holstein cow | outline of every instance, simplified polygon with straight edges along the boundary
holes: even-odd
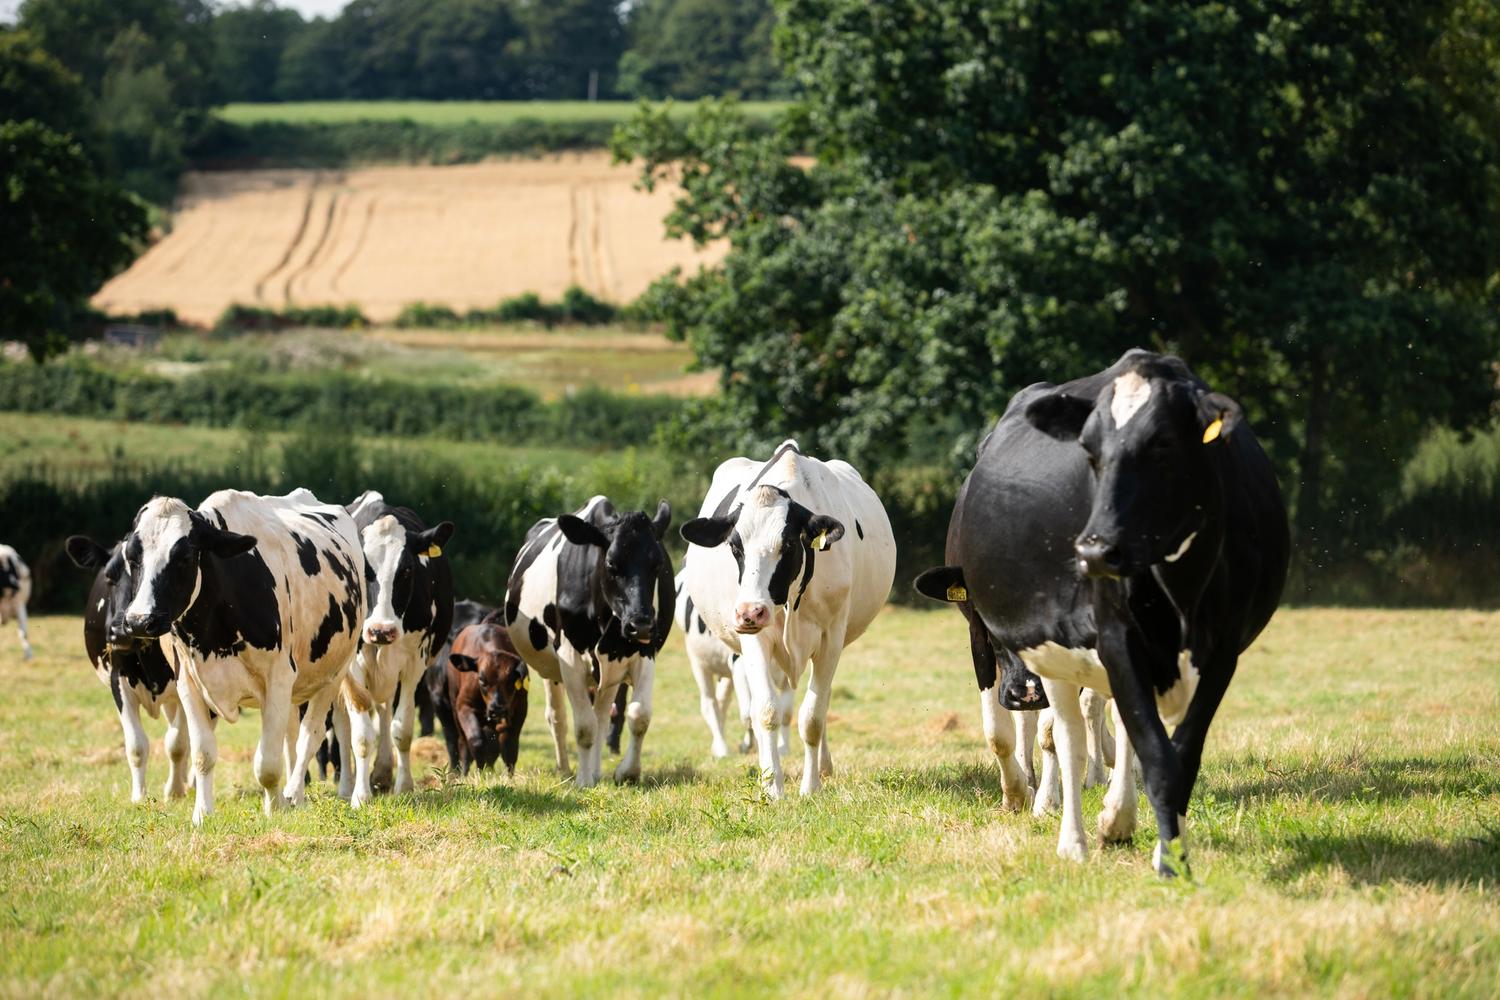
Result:
[[[548,682],[547,721],[552,730],[559,772],[568,773],[565,697],[572,705],[579,756],[576,780],[579,787],[591,787],[599,780],[601,752],[612,700],[621,681],[631,684],[633,699],[624,712],[632,742],[613,774],[617,782],[639,780],[642,744],[651,720],[655,660],[671,628],[672,566],[661,540],[671,520],[671,506],[663,499],[653,519],[638,511],[617,513],[607,498],[595,495],[580,511],[538,521],[528,533],[509,579],[504,616],[512,642],[530,668]]]
[[[414,788],[409,754],[414,734],[416,692],[436,651],[447,640],[453,615],[452,570],[442,550],[453,534],[454,525],[446,520],[430,528],[410,509],[388,505],[380,493],[370,490],[346,507],[361,537],[368,611],[361,630],[359,652],[350,669],[351,679],[371,695],[379,719],[376,740],[351,739],[351,712],[336,704],[333,719],[340,749],[349,748],[354,767],[341,767],[339,793],[357,807],[370,799],[374,784],[401,793]],[[391,778],[393,741],[395,776]]]
[[[281,498],[230,490],[213,493],[195,511],[176,498],[155,497],[141,508],[123,545],[123,559],[105,569],[110,583],[123,589],[121,614],[110,623],[113,631],[146,641],[165,637],[191,742],[196,790],[193,820],[196,825],[212,812],[217,720],[237,721],[242,706],[254,706],[261,711],[261,734],[253,764],[267,814],[285,803],[301,803],[305,771],[322,736],[327,711],[340,687],[357,708],[370,709],[368,694],[349,682],[345,670],[356,651],[359,625],[365,614],[359,540],[353,521],[341,507],[321,504],[311,492],[301,488]],[[283,743],[297,724],[296,759],[284,768]],[[293,707],[305,706],[298,726]]]
[[[1053,708],[1063,794],[1063,822],[1057,853],[1078,860],[1087,855],[1080,806],[1085,753],[1085,726],[1078,695],[1080,684],[1114,697],[1116,764],[1099,826],[1105,840],[1128,837],[1134,826],[1136,797],[1130,763],[1131,748],[1138,754],[1160,833],[1153,864],[1161,875],[1187,874],[1185,818],[1208,729],[1242,652],[1266,624],[1278,603],[1290,555],[1286,510],[1271,466],[1234,401],[1208,387],[1178,358],[1131,350],[1106,371],[1058,386],[1039,384],[1018,393],[982,446],[961,498],[959,550],[951,565],[923,575],[923,593],[962,591],[998,648],[1013,651],[1040,677]]]
[[[700,712],[710,732],[712,756],[724,758],[729,752],[724,730],[730,695],[734,693],[743,734],[739,747],[740,753],[747,753],[755,747],[749,693],[743,670],[738,668],[739,656],[711,632],[685,588],[685,571],[677,575],[675,620],[684,637],[689,664],[700,693]],[[778,701],[782,708],[780,718],[790,721],[793,694],[790,690],[778,692]],[[789,752],[788,727],[781,725],[782,753]]]
[[[145,801],[149,741],[140,719],[141,707],[153,718],[166,717],[167,727],[163,744],[169,761],[169,775],[162,794],[169,799],[185,795],[189,745],[173,671],[157,639],[140,640],[116,629],[125,607],[129,589],[112,583],[122,575],[124,555],[121,544],[109,549],[82,535],[67,538],[66,551],[76,566],[97,570],[84,611],[83,627],[85,651],[101,682],[109,688],[120,719],[126,759],[131,773],[131,801]]]
[[[798,720],[804,747],[803,795],[815,792],[833,768],[825,726],[833,679],[843,649],[862,634],[886,602],[894,574],[896,548],[887,515],[878,498],[853,467],[841,461],[823,462],[805,455],[789,439],[764,463],[741,457],[719,465],[698,518],[683,525],[681,535],[691,544],[684,560],[686,589],[711,633],[739,655],[750,695],[752,718],[765,791],[772,798],[782,797],[784,783],[777,729],[785,725],[779,692],[794,692],[809,657],[813,668]]]
[[[10,619],[16,620],[23,650],[23,659],[30,660],[33,655],[28,633],[28,620],[26,607],[31,591],[31,575],[29,569],[14,548],[0,543],[0,625]]]
[[[508,773],[513,774],[518,755],[520,734],[527,714],[529,699],[529,672],[502,625],[494,622],[467,626],[455,640],[445,668],[444,689],[433,692],[435,708],[443,729],[451,766],[467,776],[472,763],[482,769],[491,768],[497,758],[502,760]]]

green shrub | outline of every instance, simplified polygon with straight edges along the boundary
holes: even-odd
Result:
[[[560,318],[561,311],[559,307],[544,303],[536,293],[528,292],[501,301],[492,313],[500,323],[537,322],[549,327],[555,324]]]
[[[472,313],[461,318],[454,310],[446,306],[415,302],[403,307],[393,323],[397,328],[451,328],[467,324]]]
[[[304,306],[290,305],[280,310],[266,307],[237,304],[227,306],[215,323],[214,329],[219,332],[273,331],[302,327],[330,329],[358,329],[368,326],[369,322],[358,307],[353,305],[337,306],[330,305]]]

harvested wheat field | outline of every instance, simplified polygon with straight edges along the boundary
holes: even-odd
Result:
[[[529,291],[553,300],[572,284],[610,302],[626,303],[675,265],[690,273],[722,256],[719,247],[696,252],[690,243],[666,239],[662,222],[676,190],[664,186],[649,194],[635,189],[636,170],[612,164],[603,152],[456,166],[397,166],[342,170],[272,170],[191,174],[186,177],[171,232],[96,295],[95,306],[116,313],[171,307],[188,322],[211,323],[229,304],[284,305],[356,304],[376,322],[391,319],[408,303],[421,301],[465,310]]]

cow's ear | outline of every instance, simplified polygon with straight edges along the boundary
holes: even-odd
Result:
[[[1086,421],[1094,408],[1092,402],[1064,393],[1057,392],[1041,396],[1027,405],[1024,412],[1025,417],[1032,426],[1057,440],[1072,441],[1078,438]]]
[[[451,653],[449,657],[449,664],[456,670],[460,672],[476,672],[478,668],[478,664],[475,658],[463,654],[455,653]]]
[[[228,559],[247,552],[257,544],[257,539],[253,536],[222,529],[208,522],[207,519],[195,514],[194,521],[193,541],[200,549],[220,558]]]
[[[712,549],[727,540],[736,523],[728,518],[711,517],[705,518],[700,517],[684,523],[679,530],[681,537],[689,543]]]
[[[431,558],[443,555],[443,547],[447,545],[455,530],[453,523],[448,521],[444,521],[420,534],[415,547],[418,554]]]
[[[828,515],[815,514],[810,517],[802,531],[802,540],[807,546],[816,551],[823,551],[843,537],[845,529],[840,521]]]
[[[81,535],[69,536],[65,543],[65,549],[71,561],[80,568],[96,569],[110,560],[110,551],[88,537]]]
[[[651,523],[653,532],[658,540],[662,539],[671,523],[672,511],[670,503],[663,498],[659,503],[656,514]]]
[[[1200,397],[1198,404],[1198,417],[1203,430],[1202,440],[1205,445],[1227,438],[1243,418],[1243,411],[1239,404],[1229,397],[1221,393],[1211,392]]]
[[[590,545],[608,548],[609,538],[594,525],[571,514],[564,514],[557,519],[557,524],[567,541],[579,545]]]
[[[941,566],[924,571],[913,582],[914,589],[923,596],[936,600],[951,603],[966,601],[968,597],[963,570],[957,566]]]

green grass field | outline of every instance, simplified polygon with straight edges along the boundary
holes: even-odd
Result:
[[[638,104],[632,101],[516,101],[331,101],[327,102],[239,103],[226,105],[218,110],[219,115],[233,124],[246,125],[262,122],[311,123],[334,123],[367,120],[410,119],[422,124],[447,125],[469,122],[505,124],[525,118],[564,123],[591,121],[623,121],[633,114]],[[741,107],[753,117],[768,117],[786,107],[784,102],[742,102]],[[693,102],[676,102],[673,107],[685,114],[693,108]]]
[[[0,902],[0,994],[19,997],[87,995],[778,995],[856,997],[876,995],[1495,996],[1500,977],[1500,613],[1284,610],[1245,660],[1216,726],[1188,824],[1197,884],[1163,885],[1149,873],[1150,811],[1131,846],[1094,852],[1081,867],[1055,859],[1056,820],[1001,814],[995,764],[983,749],[963,629],[954,613],[889,610],[845,656],[835,686],[829,734],[837,773],[816,799],[762,803],[746,758],[714,763],[677,639],[663,656],[642,787],[575,791],[552,775],[539,703],[533,705],[516,779],[449,780],[433,770],[439,741],[419,740],[420,790],[352,813],[321,783],[305,809],[261,817],[249,768],[256,718],[220,728],[219,811],[196,833],[185,801],[130,806],[114,706],[82,659],[77,618],[35,621],[36,660],[23,664],[9,627],[0,638]],[[150,780],[159,789],[166,769],[157,741]],[[1084,805],[1091,823],[1102,793],[1091,789]]]

